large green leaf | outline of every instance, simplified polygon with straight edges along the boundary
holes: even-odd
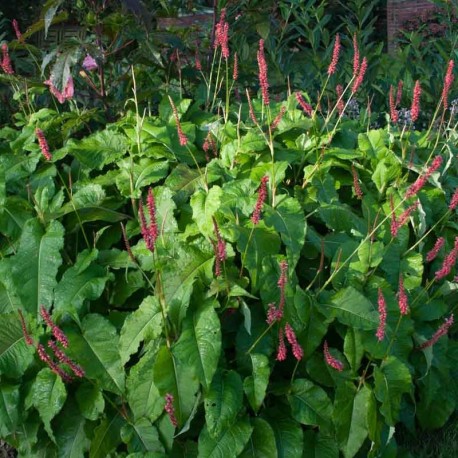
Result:
[[[390,356],[382,362],[380,368],[376,367],[374,371],[375,385],[375,396],[382,404],[380,410],[389,426],[394,426],[399,419],[399,415],[401,404],[401,399],[403,394],[412,392],[412,384],[411,375],[407,366],[394,356]]]
[[[280,233],[282,240],[285,245],[290,269],[295,267],[300,257],[300,253],[305,240],[306,230],[307,225],[304,213],[298,199],[288,197],[286,198],[279,198],[275,208],[268,207],[265,213],[265,221],[267,226],[273,226],[278,233]]]
[[[165,402],[164,397],[160,395],[158,389],[154,383],[153,372],[151,369],[154,365],[156,358],[156,353],[150,350],[145,353],[136,365],[132,367],[126,381],[127,395],[127,401],[132,412],[135,420],[145,417],[152,421],[154,421],[162,414]]]
[[[220,206],[222,191],[221,187],[214,185],[207,193],[202,190],[195,192],[191,198],[191,205],[193,212],[193,219],[197,224],[201,233],[208,237],[214,238],[214,228],[213,217]]]
[[[290,404],[293,418],[305,425],[317,425],[325,429],[331,428],[332,414],[332,405],[330,400],[325,391],[310,381],[305,379],[297,379],[292,383],[291,391],[288,395],[288,400]]]
[[[241,453],[249,439],[253,429],[247,418],[241,418],[230,427],[224,430],[219,438],[213,438],[205,425],[199,436],[198,451],[199,449],[199,457],[212,458],[226,458],[230,456],[237,456]]]
[[[367,437],[368,433],[367,418],[367,414],[369,399],[371,392],[365,385],[358,391],[352,382],[345,382],[337,386],[334,408],[334,418],[338,441],[339,439],[340,448],[346,458],[350,458],[356,455]]]
[[[58,450],[58,458],[79,458],[83,456],[85,452],[89,450],[90,445],[90,441],[87,436],[85,430],[86,419],[81,415],[75,402],[67,402],[58,416],[55,421],[55,433]]]
[[[364,350],[361,333],[357,330],[351,327],[348,327],[345,335],[344,346],[344,353],[346,357],[349,362],[352,369],[355,373],[359,369],[361,361],[364,355]]]
[[[339,451],[337,442],[333,436],[328,436],[324,435],[319,431],[309,430],[304,431],[304,450],[302,458],[339,458]]]
[[[154,296],[147,296],[136,311],[128,315],[122,327],[119,342],[119,352],[121,357],[121,361],[123,365],[129,360],[130,356],[137,351],[140,344],[145,339],[149,340],[154,339],[159,336],[162,330],[162,317],[159,303]]]
[[[22,375],[33,360],[34,350],[26,345],[18,313],[1,314],[0,341],[0,373],[10,378],[16,378]]]
[[[150,421],[145,418],[142,418],[131,424],[124,425],[121,430],[121,437],[123,442],[127,444],[128,451],[131,453],[140,452],[163,452],[163,447],[160,441],[157,429],[152,425]]]
[[[217,304],[210,299],[200,306],[197,311],[191,310],[183,323],[183,330],[181,335],[173,350],[174,355],[184,364],[188,365],[194,369],[200,381],[206,390],[209,386],[215,373],[220,356],[221,348],[221,337],[220,322],[214,308]]]
[[[153,375],[154,383],[162,396],[168,394],[172,394],[174,399],[173,403],[175,414],[180,426],[184,425],[193,410],[196,397],[199,391],[199,383],[192,367],[181,362],[173,355],[169,348],[162,346],[158,353],[153,368]]]
[[[126,423],[119,412],[113,412],[109,411],[107,415],[95,429],[91,442],[89,456],[92,458],[105,458],[109,456],[112,451],[116,448],[121,441],[120,433],[122,426]]]
[[[79,410],[86,419],[94,421],[98,419],[103,412],[105,408],[105,401],[102,392],[99,387],[91,383],[85,382],[79,386],[77,390],[75,395]]]
[[[245,378],[243,383],[244,391],[251,406],[254,411],[257,412],[261,406],[264,400],[266,394],[266,390],[269,382],[270,371],[268,358],[264,354],[256,353],[251,353],[250,356],[253,369],[253,374]]]
[[[302,458],[303,448],[303,432],[300,424],[292,418],[285,406],[267,410],[263,415],[263,418],[266,419],[273,430],[275,435],[276,446],[278,458]]]
[[[20,417],[19,402],[20,397],[19,392],[19,385],[11,385],[4,383],[0,387],[0,418],[2,419],[0,422],[0,437],[5,437],[15,432],[17,427],[18,421]]]
[[[60,251],[63,246],[64,236],[64,229],[61,223],[57,221],[52,221],[45,232],[38,219],[29,219],[24,226],[18,252],[11,260],[12,273],[17,293],[25,309],[33,315],[39,316],[39,309],[42,304],[46,308],[50,308],[54,298],[54,288],[57,283],[56,276],[58,269],[62,262]]]
[[[31,395],[32,403],[38,411],[44,425],[46,431],[52,440],[55,441],[50,422],[62,408],[67,397],[67,393],[62,379],[48,368],[43,368],[37,375],[32,387]]]
[[[244,450],[240,456],[240,458],[277,458],[278,456],[274,431],[268,422],[259,417],[255,417],[252,422],[254,428],[250,438]]]
[[[88,314],[83,319],[81,325],[81,329],[77,329],[75,326],[69,327],[67,333],[69,341],[69,345],[68,352],[74,360],[80,364],[86,373],[86,377],[93,380],[100,385],[103,389],[119,394],[124,393],[124,387],[125,377],[118,349],[118,342],[119,338],[115,328],[107,319],[100,315],[96,314]]]
[[[330,303],[322,304],[325,307],[342,323],[348,326],[351,326],[357,329],[372,330],[377,328],[379,321],[378,314],[373,305],[370,301],[353,287],[348,287],[343,289],[342,289],[332,297]]]
[[[242,406],[243,395],[242,382],[239,374],[234,371],[230,371],[223,373],[219,370],[216,374],[206,395],[204,404],[205,408],[206,425],[209,434],[214,438],[218,438],[224,430],[228,429],[235,420]]]

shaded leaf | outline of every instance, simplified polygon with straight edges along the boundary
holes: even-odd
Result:
[[[163,452],[164,450],[159,438],[157,429],[152,425],[150,421],[145,418],[142,418],[131,424],[124,425],[121,430],[121,437],[124,443],[126,443],[129,452],[146,452],[150,451],[159,452]]]
[[[268,422],[259,417],[253,419],[252,423],[253,425],[253,431],[247,444],[244,450],[240,456],[240,458],[277,458],[278,456],[276,445],[274,432]]]
[[[253,369],[253,375],[246,377],[243,384],[244,391],[251,406],[254,411],[257,412],[261,406],[264,400],[266,394],[266,390],[269,382],[270,370],[268,357],[259,353],[251,353],[250,356]]]
[[[110,410],[107,415],[95,429],[93,437],[91,441],[89,456],[92,458],[106,458],[121,442],[120,432],[122,427],[125,423],[124,419],[121,417],[120,413],[112,413]]]

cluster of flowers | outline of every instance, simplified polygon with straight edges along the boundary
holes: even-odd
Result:
[[[21,310],[19,310],[19,315],[24,338],[27,345],[31,346],[35,346],[39,357],[50,369],[64,381],[68,383],[72,381],[73,377],[60,366],[59,363],[69,368],[76,377],[82,378],[85,374],[84,370],[67,356],[64,351],[59,348],[57,342],[64,348],[68,348],[68,340],[65,334],[54,322],[45,307],[41,305],[40,310],[40,314],[47,327],[50,328],[52,334],[55,340],[49,339],[47,345],[52,351],[54,356],[58,362],[55,361],[47,352],[44,346],[40,343],[35,344],[32,338],[28,332],[24,317]]]
[[[168,392],[165,396],[165,401],[166,401],[164,409],[165,411],[168,415],[171,423],[174,427],[178,427],[178,422],[175,415],[175,411],[173,403],[174,402],[174,398],[172,394]]]

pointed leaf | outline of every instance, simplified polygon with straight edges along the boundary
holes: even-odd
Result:
[[[38,219],[30,219],[25,223],[17,255],[11,258],[12,273],[17,293],[25,309],[33,315],[38,316],[41,304],[49,309],[53,301],[54,288],[57,283],[56,276],[58,269],[62,262],[60,250],[63,246],[64,229],[61,223],[55,220],[50,223],[46,231],[42,227]]]
[[[107,319],[97,314],[88,314],[83,318],[80,331],[74,327],[68,329],[67,334],[69,341],[68,354],[84,369],[87,378],[94,380],[104,389],[120,395],[124,392],[124,371],[121,362],[118,350],[118,342],[119,338],[115,328]]]
[[[129,452],[146,452],[150,451],[155,452],[163,452],[164,450],[160,440],[157,429],[152,425],[150,421],[145,418],[142,418],[131,424],[124,425],[121,430],[121,437],[124,443],[126,443]]]
[[[308,380],[304,379],[297,379],[292,383],[291,393],[287,396],[292,410],[292,416],[301,423],[307,425],[317,425],[323,428],[330,428],[332,413],[332,405],[330,400],[325,391]]]
[[[105,408],[105,401],[102,392],[98,386],[85,382],[79,386],[76,392],[76,400],[78,404],[79,410],[86,419],[96,421],[103,412]]]
[[[93,437],[91,443],[89,455],[92,458],[107,458],[114,449],[121,443],[120,431],[125,422],[119,413],[113,413],[109,412],[106,418],[104,418],[100,424],[95,428]]]
[[[355,372],[359,369],[361,361],[364,355],[364,350],[361,333],[357,330],[349,327],[346,332],[345,336],[344,345],[344,353],[347,359],[350,363],[351,368]]]
[[[240,456],[240,458],[277,458],[278,456],[274,431],[268,422],[259,417],[253,419],[252,423],[254,428],[250,438],[243,452]]]
[[[323,435],[323,433],[319,431],[310,430],[306,430],[304,434],[304,451],[303,458],[339,458],[339,452],[338,445],[334,437]]]
[[[11,385],[4,383],[0,387],[0,418],[2,419],[0,423],[0,437],[5,437],[14,434],[20,417],[19,402],[20,397],[19,392],[19,385]]]
[[[162,317],[159,304],[157,300],[154,296],[147,296],[136,311],[128,315],[121,330],[119,345],[119,352],[121,357],[121,361],[123,365],[127,362],[132,354],[136,353],[141,342],[146,339],[151,340],[159,336],[162,330]]]
[[[225,458],[231,456],[238,456],[242,451],[250,437],[253,429],[249,422],[246,418],[242,418],[235,423],[229,428],[223,431],[221,436],[217,439],[215,439],[210,435],[206,426],[202,430],[199,437],[198,449],[200,457],[213,458]]]
[[[213,217],[220,206],[222,191],[221,187],[214,185],[207,193],[202,190],[197,191],[191,198],[191,205],[193,212],[193,219],[197,224],[201,233],[206,236],[212,237],[214,233]]]
[[[205,405],[205,412],[206,424],[208,432],[213,438],[218,438],[223,431],[229,428],[236,418],[238,413],[242,407],[243,392],[241,379],[238,373],[234,371],[229,371],[223,374],[220,370],[216,374],[205,398],[204,407]]]
[[[254,411],[257,412],[261,406],[264,400],[266,394],[266,390],[269,382],[270,370],[268,357],[262,354],[251,353],[250,355],[253,369],[253,375],[246,377],[243,384],[244,390],[250,404]]]
[[[221,349],[221,334],[219,318],[214,309],[215,303],[212,301],[207,301],[196,311],[192,311],[183,322],[183,332],[173,350],[174,355],[185,364],[193,367],[200,381],[205,389],[209,386],[217,367]]]
[[[48,368],[43,368],[37,375],[32,387],[32,402],[38,411],[41,418],[44,424],[45,429],[51,439],[55,441],[50,422],[62,408],[67,397],[67,393],[62,379],[54,373]]]

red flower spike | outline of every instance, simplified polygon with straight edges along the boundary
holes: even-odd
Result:
[[[195,66],[196,70],[201,71],[202,71],[202,67],[198,51],[196,49],[195,54]]]
[[[269,96],[269,86],[267,74],[267,64],[265,59],[264,48],[264,41],[262,38],[259,42],[259,48],[257,53],[257,57],[259,72],[259,79],[262,95],[264,105],[269,105],[270,101]]]
[[[398,113],[394,99],[394,89],[392,85],[390,85],[389,97],[390,115],[391,123],[392,121],[395,125],[398,121],[399,116]]]
[[[35,133],[38,140],[39,146],[42,153],[46,160],[51,161],[52,157],[50,153],[48,144],[44,134],[42,130],[38,128],[36,128]]]
[[[433,345],[439,340],[439,338],[447,334],[449,329],[453,324],[454,320],[454,316],[452,313],[449,318],[445,320],[445,321],[434,334],[431,338],[419,346],[418,349],[424,349]]]
[[[435,276],[436,281],[441,279],[447,276],[451,271],[454,266],[455,266],[458,255],[458,237],[455,238],[454,248],[448,253],[444,259],[442,266],[440,270],[436,271]]]
[[[357,39],[356,32],[353,36],[353,46],[354,50],[353,59],[353,78],[355,78],[359,72],[360,66],[360,56]]]
[[[166,404],[165,405],[164,409],[168,415],[171,423],[174,427],[178,427],[178,422],[175,415],[175,411],[173,403],[174,402],[174,398],[172,394],[168,393],[167,393],[165,397]]]
[[[428,262],[430,262],[436,258],[440,250],[441,250],[445,243],[445,238],[443,237],[439,237],[436,241],[434,247],[427,253],[426,260]]]
[[[178,113],[178,111],[171,97],[169,97],[169,99],[172,109],[175,118],[177,131],[179,139],[179,142],[181,146],[186,146],[188,141],[187,137],[184,133],[182,129]]]
[[[363,197],[363,193],[360,186],[359,181],[359,177],[355,167],[352,165],[353,185],[354,185],[355,193],[357,197],[357,198],[361,200]]]
[[[383,340],[385,336],[386,320],[387,317],[386,302],[381,289],[380,287],[378,290],[378,306],[379,320],[379,324],[378,328],[376,332],[376,336],[379,341]]]
[[[227,256],[226,247],[226,243],[222,238],[220,234],[218,226],[215,219],[213,219],[214,229],[215,237],[216,235],[217,242],[213,244],[215,255],[215,274],[217,277],[221,275],[221,264],[225,261]]]
[[[419,205],[419,201],[416,201],[416,202],[407,208],[399,217],[399,218],[394,217],[394,212],[393,214],[391,226],[391,236],[396,237],[399,230],[403,225],[407,223],[412,213],[416,210]]]
[[[343,98],[343,86],[339,84],[336,86],[337,102],[337,109],[339,113],[339,115],[342,115],[344,111],[345,108],[345,104]]]
[[[258,191],[258,196],[256,204],[253,213],[251,217],[251,220],[255,225],[259,223],[262,210],[265,201],[267,196],[267,188],[268,176],[264,176],[261,180],[261,184]]]
[[[441,165],[443,161],[442,157],[438,155],[434,159],[431,165],[424,174],[417,178],[417,179],[408,189],[406,193],[406,199],[414,196],[423,188],[427,181],[431,176]]]
[[[443,104],[445,111],[448,107],[448,94],[449,92],[454,79],[453,70],[454,65],[454,61],[450,60],[448,64],[447,71],[444,80],[444,84],[442,94],[442,98]]]
[[[451,201],[449,205],[449,210],[453,211],[458,205],[458,189],[457,187],[452,197]]]
[[[335,40],[332,57],[332,59],[327,72],[329,76],[330,76],[335,73],[336,70],[340,52],[341,45],[340,40],[340,36],[341,35],[337,34]]]
[[[302,359],[303,357],[303,350],[299,343],[298,344],[297,339],[294,331],[288,322],[285,326],[285,333],[286,337],[292,348],[292,351],[294,356],[298,361]]]
[[[254,111],[251,99],[249,93],[248,88],[246,92],[247,94],[247,98],[249,109],[249,114],[252,121],[257,125],[258,125],[258,121],[254,112]]]
[[[233,71],[233,81],[237,81],[238,77],[238,57],[237,53],[234,54]]]
[[[71,360],[63,351],[59,349],[55,342],[49,339],[48,343],[48,347],[52,349],[54,354],[61,363],[69,366],[72,371],[76,376],[80,378],[84,377],[85,373],[83,369],[78,365]]]
[[[127,235],[125,227],[123,223],[121,223],[121,227],[123,238],[127,253],[128,253],[129,257],[132,261],[132,262],[136,263],[136,261],[135,257],[132,252],[131,248]]]
[[[54,373],[62,378],[67,383],[72,381],[72,377],[70,376],[52,361],[42,344],[38,344],[36,348],[37,348],[37,352],[39,357]]]
[[[156,241],[158,237],[158,230],[156,218],[156,208],[154,195],[151,186],[148,190],[147,200],[147,204],[149,215],[150,222],[148,230],[148,235],[151,241],[151,244],[154,250]]]
[[[21,41],[22,36],[21,32],[19,28],[18,21],[15,19],[13,19],[12,24],[14,30],[18,41]]]
[[[282,106],[279,113],[275,118],[271,124],[270,127],[271,130],[273,130],[277,128],[286,111],[286,107],[284,106]]]
[[[280,295],[279,308],[282,312],[286,301],[285,294],[285,289],[287,281],[288,264],[286,260],[284,260],[280,262],[280,276],[278,281],[277,284],[280,290]]]
[[[365,73],[367,69],[368,63],[366,57],[364,57],[360,67],[359,70],[358,75],[354,81],[352,88],[352,94],[356,93],[359,88],[361,85],[364,79]]]
[[[333,368],[334,369],[340,372],[344,370],[344,365],[342,362],[335,358],[330,354],[327,341],[324,341],[323,350],[323,352],[326,364]]]
[[[404,287],[402,274],[399,279],[398,303],[401,315],[407,315],[409,312],[408,300],[407,295]]]
[[[2,56],[3,54],[2,60],[0,65],[3,69],[4,73],[12,75],[14,74],[14,70],[13,70],[10,57],[8,51],[8,46],[5,42],[2,45]]]
[[[221,46],[221,50],[222,56],[226,59],[228,59],[229,55],[228,39],[229,29],[229,24],[225,21],[226,15],[226,10],[227,9],[223,8],[220,15],[220,19],[215,28],[215,35],[214,48],[216,49]]]
[[[411,107],[411,118],[414,123],[418,118],[420,113],[420,107],[421,87],[420,82],[417,80],[414,87],[412,104]]]
[[[277,309],[274,303],[270,303],[268,306],[267,319],[266,321],[268,325],[272,325],[274,322],[279,321],[282,319],[283,315],[283,311],[279,309]]]
[[[306,102],[301,93],[300,92],[296,92],[295,95],[297,101],[306,115],[309,116],[311,116],[313,112],[312,106]]]
[[[52,333],[58,342],[60,342],[64,348],[68,348],[68,340],[66,336],[62,330],[53,322],[49,313],[45,308],[44,306],[40,306],[40,313],[47,326],[50,328]]]
[[[286,359],[287,353],[286,345],[285,345],[283,329],[279,327],[279,342],[276,359],[278,361],[283,361]]]
[[[25,342],[26,344],[30,346],[34,345],[33,339],[32,338],[28,332],[24,317],[22,312],[19,308],[18,312],[20,317],[22,331],[24,336]]]
[[[152,240],[150,236],[150,232],[147,225],[146,219],[144,213],[143,205],[143,201],[140,197],[138,215],[139,216],[140,228],[142,236],[145,242],[146,246],[149,251],[154,252],[154,245]]]

